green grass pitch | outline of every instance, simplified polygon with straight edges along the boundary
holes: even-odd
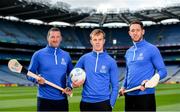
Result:
[[[0,87],[0,111],[24,111],[32,111],[30,112],[36,111],[36,87]],[[170,111],[168,112],[176,111],[180,111],[180,84],[159,84],[157,88],[156,94],[157,110],[158,111]],[[69,107],[70,111],[79,111],[79,104],[81,97],[81,88],[75,88],[74,91],[74,96],[71,98],[69,98]],[[116,104],[113,110],[114,112],[117,111],[124,111],[123,106],[124,108],[124,97],[121,97],[117,99]]]

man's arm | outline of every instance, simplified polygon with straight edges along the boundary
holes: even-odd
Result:
[[[38,54],[39,53],[35,52],[32,57],[30,63],[28,70],[35,74],[37,73],[38,66],[39,66],[38,58]],[[27,79],[35,83],[37,83],[37,80],[31,77],[27,76]]]
[[[127,79],[128,71],[128,67],[126,67],[126,70],[123,82],[122,86],[125,88],[127,88]]]
[[[71,85],[71,81],[70,72],[72,71],[73,67],[72,61],[70,55],[69,58],[67,68],[67,87],[71,88],[72,89]]]
[[[157,50],[159,49],[155,47],[152,58],[152,62],[155,67],[156,68],[158,73],[160,76],[160,80],[166,77],[167,75],[167,71],[165,65],[163,61],[163,59],[161,55],[159,50]]]
[[[119,75],[118,68],[116,62],[114,62],[111,64],[110,73],[110,78],[112,89],[111,95],[110,98],[110,103],[112,107],[114,106],[118,95],[119,85]]]

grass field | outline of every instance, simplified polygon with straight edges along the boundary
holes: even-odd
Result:
[[[32,111],[30,112],[36,111],[36,87],[0,87],[0,111]],[[176,111],[180,111],[180,85],[176,84],[167,85],[163,84],[159,84],[157,88],[156,95],[157,107],[157,111],[170,111],[168,112]],[[79,111],[79,104],[81,97],[81,88],[77,88],[79,89],[74,89],[74,96],[71,98],[69,98],[70,105],[70,111]],[[124,108],[124,97],[119,97],[121,98],[118,98],[115,106],[113,110],[116,111],[124,111],[123,106]]]

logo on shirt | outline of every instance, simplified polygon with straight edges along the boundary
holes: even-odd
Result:
[[[137,60],[143,60],[144,58],[143,53],[140,53],[138,57],[137,56]]]
[[[66,65],[65,59],[63,58],[62,57],[61,62],[62,65]]]
[[[100,72],[103,73],[107,73],[107,69],[105,65],[102,65],[100,69]]]

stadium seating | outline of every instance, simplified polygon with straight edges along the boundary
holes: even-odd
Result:
[[[124,77],[126,73],[126,68],[124,67],[119,67],[120,75],[119,82],[120,80],[121,84],[124,79]]]
[[[164,45],[175,44],[179,44],[180,42],[180,31],[179,33],[180,25],[178,24],[174,24],[170,25],[158,25],[151,27],[150,28],[146,30],[146,34],[147,40],[148,38],[151,42],[152,40],[152,43],[159,45]]]
[[[170,66],[166,66],[167,70],[167,77],[160,81],[161,83],[164,82],[174,82],[179,81],[180,83],[180,80],[177,78],[180,77],[180,66],[176,65],[168,65]]]
[[[0,34],[1,42],[6,42],[23,44],[38,45],[46,45],[46,36],[47,32],[50,27],[51,26],[40,25],[36,25],[20,22],[16,22],[5,20],[0,20]],[[154,44],[159,45],[174,44],[178,44],[180,43],[180,39],[179,34],[180,36],[179,28],[180,30],[180,24],[173,24],[169,25],[157,25],[149,26],[145,27],[146,32],[144,36],[144,38]],[[95,28],[89,28],[69,27],[60,27],[60,29],[62,33],[63,38],[62,47],[82,47],[82,46],[86,47],[90,47],[89,38],[89,36],[90,32]],[[132,45],[131,39],[130,38],[128,34],[128,30],[127,26],[122,28],[103,28],[106,34],[106,47],[121,46],[128,46]],[[117,44],[114,45],[112,41],[113,39],[117,39]]]
[[[13,73],[10,71],[9,70],[7,67],[7,66],[4,65],[0,65],[1,70],[0,71],[0,83],[10,83],[23,85],[27,84],[30,85],[34,84],[32,82],[28,81],[24,75],[20,75],[20,74]]]
[[[21,30],[20,30],[15,26],[19,26],[15,23],[17,22],[2,21],[0,21],[0,23],[1,29],[0,27],[1,31],[2,31],[7,35],[5,36],[9,36],[13,39],[17,39],[15,40],[20,44],[39,44],[33,39],[26,36],[28,35],[23,34]]]

